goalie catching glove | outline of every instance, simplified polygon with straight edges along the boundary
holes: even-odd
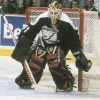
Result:
[[[24,62],[23,61],[27,56],[29,52],[31,46],[33,42],[25,37],[24,36],[20,37],[20,38],[11,56],[12,58],[20,62]]]
[[[92,63],[89,59],[88,61],[87,59],[83,53],[81,49],[80,51],[76,51],[72,52],[74,56],[76,59],[76,63],[75,63],[77,68],[83,71],[88,72],[90,69],[92,65]]]

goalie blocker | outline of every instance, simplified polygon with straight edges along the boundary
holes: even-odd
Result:
[[[25,37],[23,36],[21,37],[20,38],[11,56],[12,58],[20,62],[24,62],[23,61],[27,56],[31,46],[33,42]]]
[[[76,51],[72,52],[74,57],[76,58],[76,63],[75,63],[77,68],[83,71],[88,72],[90,69],[92,65],[92,63],[89,59],[88,61],[87,59],[83,53],[82,50],[78,51],[77,49]]]

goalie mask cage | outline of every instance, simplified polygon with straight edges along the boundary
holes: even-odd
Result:
[[[76,27],[78,28],[81,41],[81,45],[83,46],[83,51],[87,58],[88,59],[92,61],[92,67],[89,72],[84,72],[80,70],[77,69],[75,65],[75,59],[69,51],[68,55],[65,57],[69,59],[65,61],[69,66],[74,77],[75,77],[75,81],[77,88],[78,86],[78,91],[99,91],[100,89],[100,52],[99,54],[100,48],[100,44],[99,46],[100,40],[100,28],[99,24],[98,13],[93,11],[84,11],[80,9],[63,8],[63,12],[65,12],[71,19]],[[38,16],[42,13],[48,10],[44,7],[29,7],[26,11],[26,24],[35,20],[37,16]],[[48,73],[48,70],[47,71]]]

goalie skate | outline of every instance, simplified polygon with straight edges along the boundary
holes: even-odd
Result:
[[[69,87],[65,89],[60,89],[56,87],[56,93],[59,92],[72,92],[73,91],[73,87]]]
[[[25,82],[24,80],[21,85],[19,87],[22,89],[33,89],[35,88],[31,88],[31,85],[29,81]]]
[[[68,82],[69,83],[66,83],[63,85],[59,87],[56,86],[56,93],[59,92],[73,92],[73,88],[77,88],[77,87],[73,85],[76,83],[72,83],[72,84]],[[64,87],[64,85],[66,86],[68,87]]]

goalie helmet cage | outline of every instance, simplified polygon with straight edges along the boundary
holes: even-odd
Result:
[[[80,70],[77,69],[75,65],[75,59],[69,51],[68,56],[67,54],[66,58],[70,58],[71,59],[66,61],[66,62],[69,66],[71,69],[71,71],[75,78],[75,82],[77,83],[78,91],[96,91],[100,90],[100,52],[99,54],[100,48],[100,44],[99,46],[100,41],[99,36],[100,38],[100,28],[99,24],[98,13],[93,11],[84,11],[80,9],[63,8],[63,12],[65,12],[70,18],[72,20],[74,25],[78,28],[81,41],[81,45],[83,46],[83,51],[87,58],[88,59],[92,61],[92,67],[89,72],[84,72]],[[33,22],[37,17],[38,16],[42,13],[48,10],[47,9],[46,7],[29,7],[26,11],[26,24],[30,23],[28,22]]]

